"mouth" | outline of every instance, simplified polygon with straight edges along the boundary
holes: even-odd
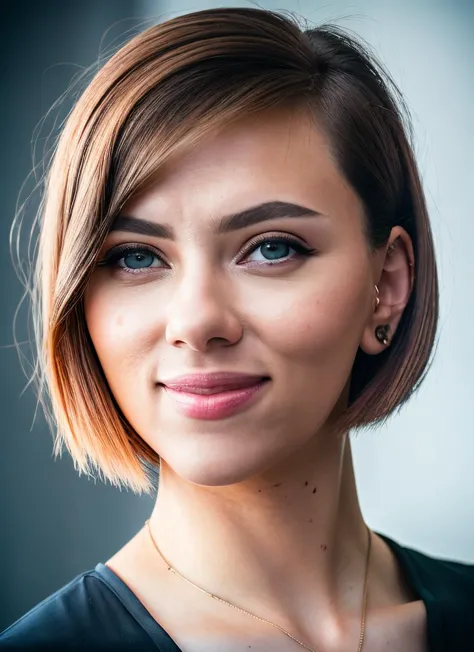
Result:
[[[235,381],[227,383],[221,382],[211,386],[207,386],[194,384],[181,383],[177,386],[169,385],[162,383],[159,384],[175,391],[199,395],[210,395],[251,387],[259,383],[271,379],[268,377],[256,377],[252,379],[244,379],[239,381]]]
[[[267,376],[259,377],[251,377],[220,380],[214,379],[214,383],[207,381],[211,386],[204,386],[193,381],[188,383],[180,381],[177,386],[171,387],[167,384],[159,383],[178,411],[185,416],[196,419],[216,420],[225,418],[250,407],[255,404],[265,388],[269,385],[271,379]]]
[[[249,387],[265,379],[269,379],[269,376],[235,372],[231,371],[219,371],[210,373],[201,372],[184,375],[169,379],[162,379],[159,384],[173,390],[197,394],[210,394]]]

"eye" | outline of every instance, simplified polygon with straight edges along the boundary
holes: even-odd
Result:
[[[278,236],[264,236],[252,241],[246,248],[244,253],[256,254],[257,256],[252,259],[246,254],[245,260],[249,260],[255,266],[280,265],[295,259],[312,255],[317,251],[304,246],[300,241],[289,235],[280,235]]]
[[[118,268],[126,273],[137,274],[144,273],[140,270],[146,270],[150,268],[165,268],[159,263],[164,263],[163,259],[159,256],[155,250],[149,247],[140,244],[132,245],[131,244],[118,246],[109,251],[104,259],[98,262],[97,265],[107,267]]]
[[[252,240],[240,253],[238,257],[245,256],[247,266],[251,267],[272,266],[281,265],[296,259],[310,256],[316,253],[316,249],[310,249],[295,238],[287,234],[282,234],[278,236],[261,236]],[[162,257],[153,248],[137,243],[120,245],[110,250],[102,260],[96,264],[100,267],[108,267],[130,274],[145,274],[150,269],[167,269],[167,265]]]

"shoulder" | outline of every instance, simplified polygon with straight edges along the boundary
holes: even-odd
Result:
[[[421,581],[430,591],[432,595],[443,607],[446,613],[457,619],[463,618],[471,620],[474,612],[474,564],[448,559],[435,557],[413,549],[407,549],[407,553],[411,558],[413,563],[417,568]]]
[[[441,597],[445,600],[454,599],[462,601],[464,597],[470,603],[471,609],[474,605],[474,564],[464,562],[456,560],[437,557],[413,548],[405,546],[388,538],[383,537],[390,542],[392,548],[411,576],[421,588],[426,587],[435,595]]]
[[[470,645],[474,637],[474,564],[456,560],[437,557],[401,544],[386,536],[382,535],[394,552],[414,589],[424,602],[426,606],[428,617],[428,626],[433,640],[443,641],[447,649],[461,651],[465,650],[468,640]]]
[[[102,579],[97,571],[99,564],[94,569],[84,572],[36,605],[0,634],[0,651],[13,650],[46,650],[50,651],[107,649],[111,645],[117,650],[123,649],[123,641],[128,629],[136,624],[120,599]],[[134,630],[134,636],[141,634]]]

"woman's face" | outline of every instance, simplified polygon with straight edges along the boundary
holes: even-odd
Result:
[[[342,177],[331,158],[325,136],[304,113],[273,111],[257,118],[243,120],[164,167],[157,182],[123,208],[101,249],[100,260],[117,251],[115,263],[97,266],[85,294],[86,324],[112,392],[131,426],[182,478],[201,485],[225,485],[252,478],[301,448],[315,436],[323,437],[328,420],[344,405],[352,364],[374,307],[375,258],[370,254],[363,233],[363,213],[360,201]],[[206,397],[173,392],[161,384],[184,374],[233,371],[267,379],[256,391],[221,393]],[[166,226],[155,233],[143,221]],[[116,250],[119,245],[133,245],[134,251]],[[231,222],[222,218],[242,213]]]

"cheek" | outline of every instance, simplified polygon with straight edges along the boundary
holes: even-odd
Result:
[[[120,292],[110,290],[97,284],[89,289],[85,297],[84,304],[86,323],[99,360],[112,392],[125,412],[127,408],[127,398],[133,394],[133,401],[141,400],[139,394],[143,392],[143,382],[150,382],[145,376],[147,370],[142,361],[149,359],[146,355],[147,351],[153,344],[144,337],[150,333],[146,330],[147,322],[146,306],[141,306],[139,301],[121,300]],[[139,387],[141,392],[136,391]]]
[[[329,280],[319,284],[312,279],[298,285],[289,284],[287,289],[274,294],[261,295],[249,304],[251,308],[247,314],[268,348],[296,365],[306,365],[337,356],[339,351],[343,354],[355,349],[354,354],[360,341],[367,317],[367,277],[359,273],[357,278],[353,274],[350,281]]]
[[[367,274],[360,272],[340,279],[338,275],[324,274],[324,283],[312,282],[288,286],[286,294],[278,293],[278,303],[269,295],[254,304],[253,324],[269,356],[271,367],[275,374],[276,386],[281,406],[292,402],[292,414],[298,414],[302,432],[309,431],[314,424],[320,424],[327,419],[341,396],[349,378],[368,315]]]

